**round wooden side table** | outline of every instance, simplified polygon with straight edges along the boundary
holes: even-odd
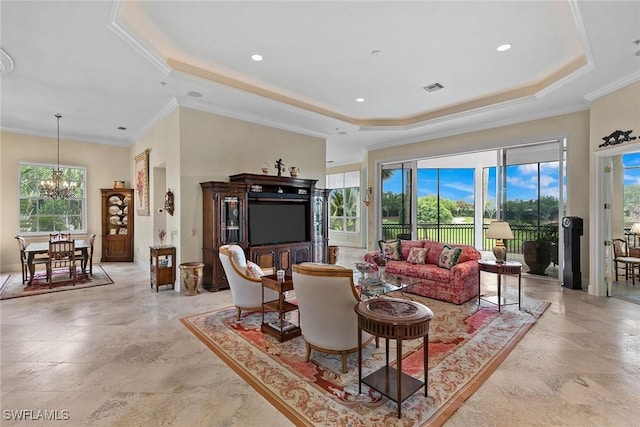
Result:
[[[434,313],[426,306],[420,303],[403,299],[382,297],[366,300],[359,303],[354,307],[358,317],[358,363],[359,393],[362,393],[362,383],[366,384],[397,403],[397,417],[401,419],[401,403],[424,385],[425,391],[427,397],[428,362],[428,341],[429,325]],[[362,330],[378,337],[385,337],[386,355],[386,365],[362,379]],[[424,355],[424,382],[402,372],[402,341],[423,337]],[[389,339],[396,339],[396,368],[389,366]]]
[[[521,310],[522,292],[521,278],[522,270],[522,264],[514,261],[505,261],[501,263],[491,260],[478,260],[478,305],[480,305],[480,301],[483,300],[498,305],[498,312],[501,312],[501,307],[507,305],[518,304],[518,309]],[[502,280],[502,276],[503,274],[518,275],[518,302],[509,303],[501,296]],[[497,274],[497,297],[483,297],[481,293],[481,272],[485,272]]]

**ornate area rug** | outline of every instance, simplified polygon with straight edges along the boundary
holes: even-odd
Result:
[[[22,284],[22,274],[10,274],[0,288],[0,300],[56,292],[100,286],[113,284],[114,282],[101,266],[94,266],[93,271],[93,275],[85,278],[79,267],[77,270],[77,276],[75,286],[69,279],[69,275],[68,270],[62,269],[53,270],[53,283],[52,287],[47,283],[45,271],[37,271],[31,285]]]
[[[260,332],[261,312],[245,313],[238,322],[234,307],[181,318],[181,322],[226,363],[296,425],[331,426],[395,426],[438,425],[443,423],[491,374],[547,308],[549,303],[525,298],[522,312],[515,305],[504,307],[499,315],[496,306],[483,302],[479,309],[475,299],[461,306],[411,295],[411,299],[424,303],[432,309],[434,317],[430,324],[429,349],[428,398],[422,388],[402,403],[402,418],[397,420],[397,404],[363,384],[362,395],[358,393],[357,352],[348,357],[348,373],[342,373],[340,357],[312,351],[310,363],[305,363],[305,342],[302,336],[282,343]],[[403,372],[420,379],[424,379],[422,339],[403,341]],[[380,349],[372,342],[363,351],[363,378],[385,364],[384,340],[380,339]],[[395,359],[395,341],[390,340],[390,358]],[[399,294],[389,294],[395,297],[403,297]]]

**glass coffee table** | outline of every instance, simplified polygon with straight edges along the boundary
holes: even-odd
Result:
[[[392,273],[385,273],[379,278],[362,278],[359,282],[362,288],[361,296],[365,299],[372,298],[395,291],[399,291],[403,293],[408,289],[418,283],[421,279]]]

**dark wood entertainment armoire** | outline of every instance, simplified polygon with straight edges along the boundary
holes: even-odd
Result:
[[[203,254],[204,270],[203,287],[211,291],[228,288],[228,283],[218,253],[220,246],[230,244],[237,244],[244,249],[247,258],[264,268],[275,267],[291,274],[291,265],[307,261],[326,262],[328,246],[327,190],[315,188],[316,180],[266,175],[246,174],[230,175],[230,182],[209,181],[200,183],[203,194]],[[251,202],[292,202],[305,206],[307,231],[305,239],[293,242],[270,244],[251,245],[249,207]]]

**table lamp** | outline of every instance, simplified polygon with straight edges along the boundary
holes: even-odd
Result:
[[[506,247],[504,246],[503,239],[513,239],[514,237],[509,225],[506,221],[495,221],[490,223],[489,227],[486,233],[486,238],[496,239],[495,245],[493,249],[493,252],[496,258],[496,263],[503,263],[506,258]]]
[[[640,233],[640,223],[634,223],[631,228],[630,231],[630,233],[634,235],[634,248],[636,245],[636,238]]]

